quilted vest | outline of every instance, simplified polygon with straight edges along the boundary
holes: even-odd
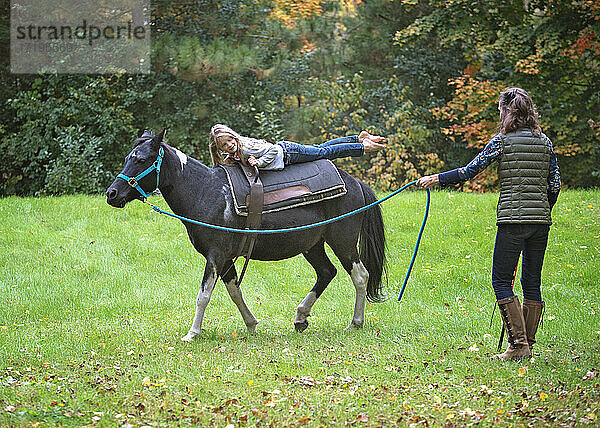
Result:
[[[502,136],[503,153],[498,162],[498,174],[500,185],[500,195],[497,208],[497,224],[503,224],[518,223],[551,224],[550,208],[547,197],[547,180],[549,172],[550,149],[549,144],[544,139],[534,136],[530,129],[521,129]]]

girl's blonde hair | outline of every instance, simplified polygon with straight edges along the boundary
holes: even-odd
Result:
[[[237,143],[236,155],[244,165],[247,165],[247,160],[242,150],[242,147],[248,138],[240,135],[227,126],[222,124],[216,124],[211,128],[209,140],[209,148],[213,165],[225,164],[229,164],[233,163],[231,159],[228,159],[228,155],[224,154],[218,145],[218,138],[224,136],[229,136],[235,139]]]

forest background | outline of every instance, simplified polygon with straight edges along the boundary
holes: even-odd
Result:
[[[388,149],[364,157],[336,161],[345,170],[386,192],[426,174],[465,165],[496,132],[498,93],[510,86],[524,87],[532,96],[539,110],[543,131],[552,139],[566,187],[600,186],[600,0],[563,1],[435,0],[201,0],[189,1],[157,0],[152,3],[152,70],[151,74],[75,75],[16,75],[10,73],[10,0],[1,0],[0,35],[0,196],[102,192],[114,178],[140,129],[168,129],[168,143],[210,165],[207,134],[214,123],[225,123],[242,134],[274,141],[286,139],[312,145],[335,136],[355,134],[363,128],[388,137]],[[495,171],[490,169],[462,187],[470,191],[494,190]]]

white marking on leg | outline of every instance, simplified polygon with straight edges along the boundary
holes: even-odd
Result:
[[[315,291],[310,291],[297,308],[297,314],[294,323],[302,323],[306,322],[307,318],[310,314],[312,307],[317,300],[317,296]]]
[[[180,161],[181,167],[182,172],[184,168],[184,167],[187,163],[188,159],[187,155],[175,148],[176,149],[174,149]]]
[[[241,314],[245,324],[249,332],[253,333],[255,332],[258,321],[247,306],[244,300],[240,287],[237,286],[235,278],[225,284],[227,289],[227,290],[232,300],[238,308]]]
[[[356,289],[356,297],[353,318],[348,328],[361,328],[364,323],[364,314],[366,297],[366,293],[369,274],[367,270],[361,262],[357,263],[354,263],[351,271],[351,277]]]
[[[203,282],[204,289],[199,291],[197,298],[195,316],[189,332],[180,340],[189,342],[200,333],[203,321],[204,314],[217,280],[216,270],[213,266],[211,271]]]

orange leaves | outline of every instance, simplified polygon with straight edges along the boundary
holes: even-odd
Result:
[[[367,414],[361,413],[357,416],[357,422],[365,423],[369,421],[369,416]]]
[[[322,0],[275,0],[275,7],[271,13],[271,17],[280,21],[286,25],[289,29],[295,27],[298,22],[303,19],[307,19],[319,15],[323,12],[321,5]]]
[[[303,38],[302,40],[303,46],[300,50],[299,52],[302,54],[306,54],[311,52],[316,48],[314,44],[308,41],[307,39]]]
[[[598,40],[597,34],[593,31],[584,30],[580,33],[579,37],[576,42],[572,44],[570,48],[565,50],[564,55],[572,58],[573,59],[580,59],[587,53],[594,55],[600,54],[600,43]]]
[[[541,60],[541,57],[539,53],[534,54],[536,55],[531,55],[526,58],[518,60],[515,66],[515,71],[520,72],[526,74],[534,75],[539,73],[538,65]]]
[[[448,84],[455,87],[455,94],[453,99],[448,102],[446,106],[430,110],[437,119],[448,120],[451,125],[441,130],[446,135],[454,142],[465,141],[468,147],[483,147],[489,140],[494,132],[497,120],[497,112],[495,108],[499,93],[506,87],[503,83],[476,80],[472,76],[464,75],[455,79],[450,79]]]

